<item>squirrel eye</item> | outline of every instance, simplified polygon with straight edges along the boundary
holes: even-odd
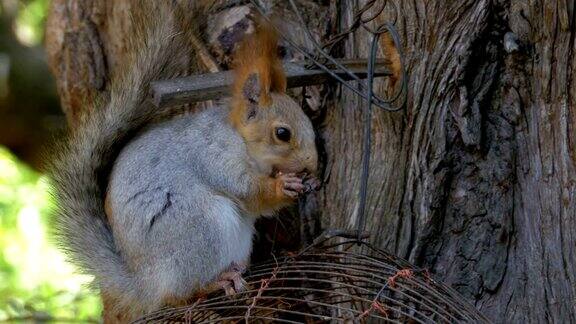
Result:
[[[290,140],[291,134],[290,130],[284,127],[280,127],[276,128],[276,137],[280,140],[285,142],[289,142]]]

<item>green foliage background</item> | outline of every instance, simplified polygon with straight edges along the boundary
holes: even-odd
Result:
[[[24,321],[29,322],[46,321],[61,322],[65,321],[98,322],[101,312],[99,298],[86,287],[92,278],[77,273],[73,267],[65,261],[65,257],[58,251],[49,233],[52,214],[52,204],[49,193],[49,179],[43,175],[36,172],[18,160],[6,149],[0,146],[0,321]],[[44,32],[43,27],[50,0],[0,0],[0,18],[16,13],[11,30],[21,44],[30,47],[40,47]]]
[[[13,155],[4,148],[0,148],[0,320],[23,318],[52,320],[59,321],[64,319],[93,320],[100,316],[100,304],[98,298],[86,288],[91,278],[76,273],[72,266],[65,262],[64,256],[58,251],[48,235],[51,213],[51,204],[49,192],[49,179],[33,171],[15,159]]]

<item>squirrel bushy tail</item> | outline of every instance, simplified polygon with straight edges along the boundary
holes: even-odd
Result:
[[[94,276],[96,286],[105,294],[110,294],[122,300],[116,300],[118,309],[131,309],[147,303],[147,293],[129,272],[121,254],[117,251],[104,208],[107,178],[113,163],[119,152],[129,139],[148,122],[165,113],[148,102],[148,89],[151,81],[169,77],[187,70],[191,53],[185,36],[200,24],[199,17],[208,10],[208,5],[199,0],[179,9],[188,15],[186,19],[172,7],[173,1],[138,1],[139,12],[147,12],[142,16],[134,17],[135,33],[129,43],[129,63],[112,77],[109,94],[102,104],[96,103],[86,109],[87,117],[70,135],[51,167],[51,173],[54,183],[54,194],[57,207],[56,228],[57,239],[70,258],[82,271]],[[190,13],[196,13],[194,18],[190,19]],[[141,8],[142,4],[152,8]]]

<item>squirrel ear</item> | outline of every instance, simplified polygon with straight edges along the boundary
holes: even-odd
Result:
[[[242,91],[244,98],[251,103],[258,103],[261,91],[261,84],[260,79],[256,73],[251,73],[245,81],[243,86]]]

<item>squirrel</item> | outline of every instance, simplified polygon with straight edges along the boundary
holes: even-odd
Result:
[[[269,215],[294,202],[307,189],[303,174],[314,183],[317,160],[315,133],[310,120],[295,101],[286,94],[286,79],[277,51],[278,38],[273,28],[262,20],[257,20],[256,29],[238,45],[233,65],[235,77],[231,98],[199,112],[180,114],[158,121],[157,116],[165,116],[166,111],[153,106],[149,100],[148,89],[151,81],[170,77],[187,68],[186,51],[182,45],[188,28],[196,28],[197,22],[182,25],[182,18],[165,1],[161,1],[151,17],[137,20],[131,63],[112,77],[110,89],[106,99],[90,108],[91,112],[64,144],[51,169],[57,206],[56,231],[61,244],[74,263],[91,275],[103,298],[105,322],[130,321],[168,305],[181,305],[200,292],[223,288],[228,294],[240,291],[244,283],[241,274],[251,254],[255,220],[262,215]],[[185,12],[204,13],[206,9],[193,0]]]

